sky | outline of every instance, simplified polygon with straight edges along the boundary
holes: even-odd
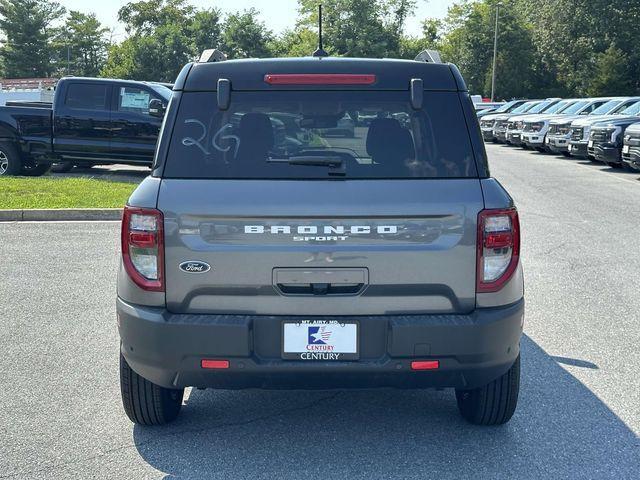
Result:
[[[209,8],[214,6],[226,13],[246,9],[253,7],[261,12],[261,19],[266,23],[267,27],[277,33],[294,26],[297,15],[297,0],[189,0],[190,3],[200,8]],[[129,0],[101,0],[97,1],[77,0],[57,0],[69,10],[76,10],[86,13],[95,13],[99,20],[107,27],[114,30],[113,40],[117,42],[124,37],[124,29],[117,21],[117,13],[120,7],[126,4]],[[452,4],[454,0],[417,0],[417,8],[415,14],[407,20],[406,33],[412,35],[419,35],[421,30],[420,24],[423,19],[429,17],[441,18],[445,16],[448,7]]]

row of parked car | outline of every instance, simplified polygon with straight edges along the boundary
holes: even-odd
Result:
[[[545,152],[592,159],[613,166],[618,166],[640,171],[640,97],[601,97],[568,99],[552,98],[537,100],[513,100],[490,112],[485,110],[478,113],[481,128],[485,141],[504,143]]]

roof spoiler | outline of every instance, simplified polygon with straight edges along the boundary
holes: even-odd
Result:
[[[227,60],[227,56],[221,51],[217,49],[208,49],[203,51],[197,63],[206,63],[219,62]]]
[[[440,56],[439,52],[435,50],[424,50],[416,56],[414,60],[416,61],[430,63],[443,63]]]

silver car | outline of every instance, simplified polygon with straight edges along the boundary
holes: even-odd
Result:
[[[518,397],[524,305],[518,214],[511,196],[490,176],[477,118],[464,81],[454,65],[402,60],[308,58],[300,59],[261,59],[188,64],[177,79],[158,145],[153,170],[130,197],[122,219],[122,251],[117,289],[121,390],[125,413],[136,423],[156,426],[177,417],[186,387],[234,389],[255,388],[453,388],[462,417],[477,425],[505,424],[514,413]],[[324,134],[337,126],[347,112],[357,118],[359,112],[373,112],[374,118],[353,139]],[[277,133],[272,119],[288,114],[307,141],[292,142]]]

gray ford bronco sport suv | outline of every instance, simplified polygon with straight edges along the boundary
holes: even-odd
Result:
[[[178,416],[185,387],[232,389],[257,388],[454,388],[461,415],[472,423],[486,425],[507,423],[515,411],[519,391],[520,349],[524,310],[518,215],[512,198],[490,174],[478,122],[464,81],[454,65],[420,60],[313,58],[201,61],[186,65],[176,80],[157,147],[152,174],[132,194],[123,214],[121,265],[118,278],[117,317],[121,340],[120,377],[124,409],[132,421],[146,425],[165,424]],[[329,133],[347,116],[355,122],[354,138],[334,137]],[[372,118],[367,122],[357,121],[361,114]]]

